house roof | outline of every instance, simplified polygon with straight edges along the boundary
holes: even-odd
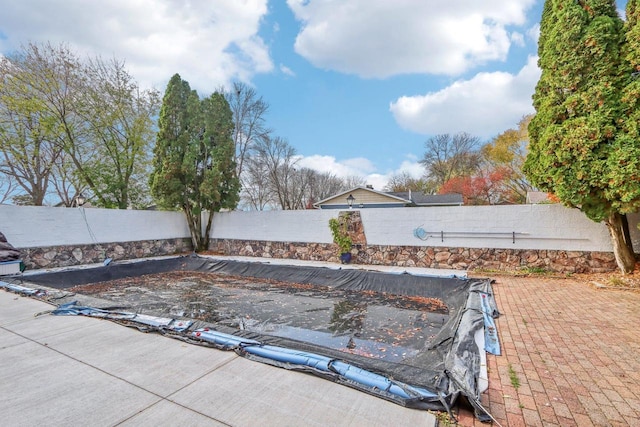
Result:
[[[368,187],[358,186],[331,196],[314,204],[314,207],[318,208],[330,206],[334,208],[347,206],[347,198],[351,195],[358,195],[355,199],[355,205],[376,207],[426,206],[459,205],[463,205],[463,199],[460,194],[428,195],[421,192],[386,192],[378,191]]]
[[[315,207],[319,207],[326,204],[336,204],[331,202],[340,201],[339,205],[340,204],[347,204],[342,200],[346,200],[348,196],[358,192],[367,192],[382,198],[388,202],[386,203],[402,204],[406,204],[408,200],[391,194],[379,191],[373,189],[368,187],[358,186],[342,192],[331,196],[320,201],[314,204]]]
[[[463,199],[462,195],[457,193],[441,194],[427,194],[417,191],[411,191],[407,192],[390,192],[389,194],[409,200],[418,206],[450,205],[463,205]]]

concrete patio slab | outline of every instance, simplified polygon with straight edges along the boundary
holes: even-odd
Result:
[[[1,380],[0,385],[0,412],[2,419],[1,424],[5,426],[51,426],[75,424],[81,419],[83,425],[114,425],[123,419],[131,416],[159,400],[157,396],[98,370],[78,360],[73,359],[41,344],[25,340],[23,344],[0,350],[0,376]]]
[[[170,425],[173,427],[210,427],[227,426],[229,425],[217,421],[193,410],[169,401],[163,400],[119,424],[120,427],[155,427],[165,425]]]
[[[0,329],[0,351],[8,348],[16,346],[23,345],[29,342],[27,339],[15,334],[5,330]]]
[[[6,295],[3,300],[2,305],[2,310],[0,310],[0,326],[3,326],[11,324],[20,324],[27,320],[32,320],[35,314],[43,310],[48,310],[52,309],[52,306],[36,300],[28,298],[23,298],[18,295],[6,292],[0,289],[0,291]],[[19,304],[10,304],[11,300],[17,301],[22,300]]]
[[[299,425],[320,426],[359,425],[374,426],[405,425],[425,426],[432,422],[433,416],[427,412],[408,409],[378,398],[372,402],[372,396],[307,374],[295,373],[282,369],[238,358],[221,369],[210,374],[171,397],[172,400],[191,407],[198,411],[234,426],[255,426],[256,424],[268,426],[294,426]],[[245,383],[250,384],[241,394],[237,393],[238,386]]]
[[[73,330],[43,338],[49,347],[76,359],[81,360],[109,374],[113,375],[153,393],[164,397],[178,390],[234,358],[239,357],[235,353],[220,351],[176,341],[167,346],[167,341],[172,339],[155,334],[144,334],[135,329],[124,327],[114,328],[114,323],[109,321],[70,316],[48,316],[40,322],[39,328],[54,329],[60,318],[89,323],[90,326],[81,330]],[[82,345],[77,344],[80,338]]]
[[[3,426],[53,426],[80,423],[93,426],[122,425],[162,425],[295,426],[320,425],[351,426],[402,425],[435,426],[435,417],[428,412],[408,409],[358,391],[309,375],[273,367],[241,358],[233,353],[192,345],[155,334],[147,334],[104,320],[72,316],[33,315],[52,309],[50,304],[0,290],[0,396],[0,413]]]
[[[38,314],[49,311],[56,307],[49,304],[38,302],[45,305],[39,306],[38,311],[34,311],[30,316],[20,317],[19,321],[9,322],[0,325],[9,329],[14,333],[25,336],[32,340],[43,343],[54,337],[70,333],[77,333],[90,335],[93,328],[99,327],[99,322],[94,322],[87,318],[76,319],[76,321],[70,317],[52,316],[48,314]]]

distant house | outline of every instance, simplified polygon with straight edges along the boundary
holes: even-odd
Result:
[[[463,204],[463,200],[462,195],[456,193],[441,195],[428,195],[421,192],[385,192],[377,191],[370,187],[356,187],[329,197],[314,204],[313,206],[320,209],[379,208],[406,207],[443,206],[459,206]]]
[[[441,195],[437,194],[435,195],[425,194],[421,192],[414,192],[410,191],[408,192],[389,192],[388,194],[403,198],[412,202],[411,206],[459,206],[463,205],[463,195],[456,193],[443,194]]]

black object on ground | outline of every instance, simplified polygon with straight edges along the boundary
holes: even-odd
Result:
[[[148,260],[42,274],[31,274],[24,280],[45,286],[98,296],[147,314],[179,316],[197,320],[196,327],[207,326],[219,331],[263,343],[312,353],[344,361],[363,369],[436,393],[437,398],[399,399],[374,389],[367,391],[406,406],[426,409],[447,410],[463,394],[474,406],[479,420],[491,419],[479,402],[480,350],[475,339],[484,327],[481,298],[491,297],[490,316],[497,316],[489,279],[475,279],[422,276],[350,269],[336,269],[220,260],[194,256],[155,260]],[[291,369],[296,367],[274,362],[273,364]]]

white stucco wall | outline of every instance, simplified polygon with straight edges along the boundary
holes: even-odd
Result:
[[[594,223],[578,210],[566,208],[560,205],[540,204],[535,205],[481,206],[466,206],[362,210],[361,214],[369,244],[386,245],[434,246],[486,248],[537,249],[591,251],[612,251],[607,228],[602,224]],[[414,236],[415,228],[421,228],[431,235],[425,241]],[[440,232],[444,232],[444,241],[442,241]],[[514,244],[512,232],[516,233]]]
[[[566,208],[560,205],[542,204],[538,205],[474,206],[360,209],[368,244],[374,245],[423,246],[565,250],[586,251],[611,251],[611,244],[606,227],[590,220],[576,209]],[[339,210],[308,210],[304,211],[239,212],[220,213],[215,217],[212,237],[231,239],[331,243],[331,236],[328,226],[329,218],[338,216]],[[436,235],[425,240],[414,237],[414,230],[419,227]],[[440,231],[445,231],[444,242],[440,238]],[[513,232],[518,233],[514,244],[512,237]],[[457,236],[452,236],[450,232],[462,232]],[[501,236],[493,233],[506,233]]]
[[[332,243],[332,237],[328,225],[329,219],[338,215],[339,211],[319,210],[278,211],[223,212],[215,214],[213,224],[212,237],[225,239],[280,241],[285,242],[325,243]]]
[[[611,251],[611,245],[606,226],[589,221],[579,210],[566,208],[560,205],[543,204],[539,205],[437,207],[411,208],[361,209],[361,214],[368,243],[372,245],[469,247],[590,251]],[[189,231],[183,214],[178,212],[116,210],[85,208],[28,207],[7,205],[0,205],[0,230],[15,248],[135,241],[189,237]],[[332,243],[332,238],[328,226],[329,219],[338,216],[339,210],[304,210],[298,211],[234,212],[216,213],[211,237],[225,239],[318,243]],[[640,233],[637,229],[638,215],[632,215],[631,227],[636,251],[640,248]],[[419,227],[435,235],[425,240],[414,237],[414,230]],[[516,242],[512,242],[511,232],[524,233],[516,235]],[[445,232],[444,241],[440,240],[440,230]],[[450,232],[467,233],[453,237]],[[499,236],[491,233],[507,233]]]
[[[640,253],[640,230],[637,225],[640,224],[640,213],[627,214],[629,225],[631,238],[635,252]]]
[[[43,207],[0,205],[0,230],[14,247],[19,248],[83,244],[136,241],[177,238],[188,238],[190,234],[183,213],[177,212],[119,210],[113,209]]]

